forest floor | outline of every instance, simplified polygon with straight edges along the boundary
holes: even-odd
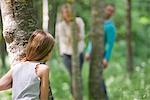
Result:
[[[127,67],[126,66],[125,53],[121,53],[124,48],[119,48],[119,45],[115,45],[114,51],[111,59],[108,68],[104,70],[104,75],[108,93],[110,100],[150,100],[150,59],[145,60],[147,61],[142,61],[142,59],[136,59],[136,64],[134,67],[135,70],[134,70],[132,74],[130,74],[126,71]],[[70,87],[69,82],[70,84],[70,79],[68,75],[67,71],[64,66],[60,57],[58,58],[57,56],[57,59],[53,59],[49,62],[51,73],[51,85],[52,87],[55,100],[72,100],[72,98],[70,92]],[[88,62],[85,62],[82,71],[84,95],[84,100],[88,100],[88,82],[89,66]],[[0,100],[11,100],[11,90],[7,90],[9,91],[0,92]]]

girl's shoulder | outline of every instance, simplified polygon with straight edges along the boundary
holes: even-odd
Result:
[[[45,64],[37,64],[36,69],[36,74],[40,77],[44,74],[49,73],[49,66]]]
[[[37,67],[36,68],[41,71],[49,70],[49,66],[46,64],[37,64]]]
[[[22,61],[16,61],[12,63],[11,68],[15,67],[13,66],[18,66],[21,62]]]

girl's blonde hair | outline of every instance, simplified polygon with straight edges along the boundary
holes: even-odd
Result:
[[[30,36],[26,49],[26,60],[29,61],[39,61],[43,59],[47,56],[48,56],[48,55],[52,50],[54,46],[55,41],[54,40],[54,39],[50,33],[47,33],[41,30],[36,30],[36,32],[35,30],[31,36]]]

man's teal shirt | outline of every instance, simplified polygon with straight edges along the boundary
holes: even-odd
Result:
[[[105,58],[108,62],[109,61],[111,54],[113,46],[115,41],[116,33],[116,28],[112,20],[108,20],[104,22],[104,44],[105,48],[104,55],[104,60]],[[91,40],[88,44],[88,46],[86,50],[87,53],[91,53],[92,49],[92,44]]]

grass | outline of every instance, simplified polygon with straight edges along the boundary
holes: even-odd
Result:
[[[109,96],[110,100],[149,100],[150,96],[150,86],[149,81],[150,83],[150,77],[147,76],[150,76],[150,69],[148,65],[150,65],[150,62],[148,62],[143,66],[136,66],[134,71],[133,74],[129,75],[127,71],[126,73],[126,67],[124,67],[119,63],[111,62],[109,68],[104,71],[104,75],[106,83]],[[71,97],[69,86],[69,79],[67,71],[65,69],[63,64],[56,61],[52,61],[54,65],[58,65],[56,66],[52,66],[52,85],[55,99],[58,100],[72,100]],[[83,78],[84,90],[84,100],[88,100],[88,71],[89,69],[87,61],[84,65],[82,74]]]
[[[122,42],[118,43],[120,44],[115,45],[114,51],[111,60],[109,64],[109,66],[104,72],[105,81],[107,86],[107,90],[109,95],[110,100],[150,100],[150,66],[150,59],[145,60],[145,61],[141,59],[139,60],[135,60],[136,65],[135,63],[134,69],[135,69],[133,73],[129,75],[129,74],[126,70],[126,65],[125,54],[123,51],[125,50],[124,46],[126,45]],[[70,80],[69,75],[62,62],[60,58],[56,58],[58,59],[52,59],[48,64],[50,65],[51,75],[51,85],[55,99],[56,100],[72,100],[72,97],[70,91]],[[84,65],[82,72],[83,82],[84,100],[88,100],[88,79],[89,69],[88,62],[85,62]],[[0,92],[0,100],[11,100],[11,92],[9,89],[8,91]]]

